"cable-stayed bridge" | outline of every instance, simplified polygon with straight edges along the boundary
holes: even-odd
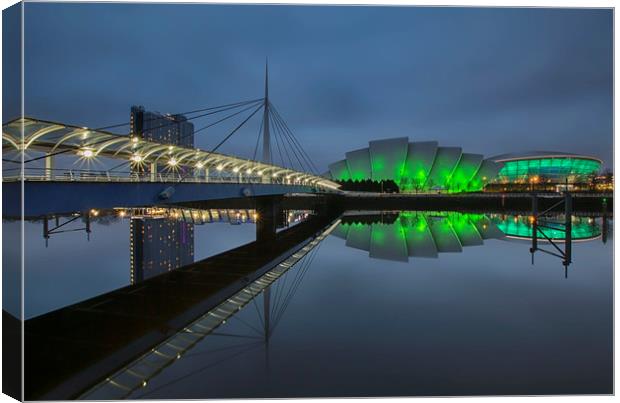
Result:
[[[192,131],[191,135],[196,136],[207,129],[243,118],[212,149],[204,150],[187,145],[182,137],[174,144],[153,140],[149,133],[160,129],[169,130],[178,122],[174,119],[155,119],[144,127],[134,127],[131,121],[98,128],[84,127],[26,117],[11,121],[3,125],[3,203],[5,215],[14,216],[21,214],[22,180],[24,184],[24,215],[32,216],[97,208],[127,207],[265,196],[275,196],[293,193],[321,193],[338,191],[339,185],[319,175],[315,166],[268,96],[268,81],[265,77],[265,97],[246,101],[183,112],[184,119],[194,122],[217,118]],[[218,150],[256,115],[261,111],[262,115],[253,156],[247,158],[222,153]],[[119,134],[109,131],[130,125],[130,134]],[[262,139],[262,160],[256,159]]]

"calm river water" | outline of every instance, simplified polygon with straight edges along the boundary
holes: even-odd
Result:
[[[573,224],[573,261],[566,271],[560,258],[539,252],[531,261],[528,217],[434,212],[356,213],[344,215],[340,225],[322,242],[270,287],[269,304],[265,304],[264,293],[128,397],[156,399],[179,398],[442,395],[612,393],[612,351],[613,249],[611,221],[604,226],[601,218],[576,218]],[[91,221],[89,240],[80,220],[63,227],[79,230],[51,234],[46,245],[41,222],[26,222],[25,317],[30,318],[253,241],[256,235],[251,212],[212,213],[205,224],[191,224],[177,217],[131,219],[114,212]],[[4,237],[5,279],[18,275],[5,269],[15,265],[19,251],[15,240]],[[5,287],[4,310],[16,311],[15,291]],[[20,224],[4,220],[5,234]],[[554,250],[550,244],[541,241],[539,246]],[[293,220],[303,217],[303,213],[295,213]],[[560,235],[549,229],[552,238]],[[56,225],[50,220],[48,230]]]

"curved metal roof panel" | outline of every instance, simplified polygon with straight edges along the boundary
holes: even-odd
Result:
[[[556,151],[526,151],[522,152],[519,152],[502,154],[487,158],[496,162],[502,162],[514,160],[527,159],[552,158],[574,158],[595,160],[601,162],[603,162],[600,158],[585,155],[581,154],[571,153]]]
[[[250,173],[262,176],[284,177],[288,180],[304,182],[336,190],[340,185],[316,175],[297,171],[283,167],[221,153],[201,150],[184,146],[159,143],[136,136],[117,134],[105,131],[24,117],[13,120],[3,125],[3,152],[8,151],[24,152],[28,149],[46,153],[69,152],[79,155],[86,155],[85,151],[92,155],[124,160],[133,165],[151,163],[168,164],[172,166],[186,166],[194,169],[206,169],[211,167],[219,171],[238,173]]]

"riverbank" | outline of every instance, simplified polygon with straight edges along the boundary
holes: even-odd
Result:
[[[531,211],[534,194],[526,193],[478,193],[456,194],[391,194],[348,192],[341,195],[340,201],[344,210],[371,210],[375,209],[412,210],[439,210],[474,211],[489,210],[508,213],[513,212],[526,212]],[[571,193],[573,213],[590,213],[594,215],[613,213],[613,193]],[[565,196],[559,193],[535,193],[538,200],[538,210],[543,211],[549,209],[553,212],[564,212],[563,200]]]

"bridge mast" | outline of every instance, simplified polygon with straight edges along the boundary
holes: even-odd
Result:
[[[263,137],[263,155],[262,157],[263,163],[271,164],[270,141],[269,110],[268,76],[268,62],[266,59],[265,72],[265,90],[264,94]],[[270,286],[265,289],[263,294],[264,322],[264,334],[265,348],[266,362],[268,362],[268,348],[270,328],[270,312],[271,288]],[[275,231],[273,233],[275,236]]]
[[[263,120],[264,124],[263,129],[263,154],[262,159],[264,163],[271,163],[270,142],[269,112],[268,83],[268,63],[266,60],[265,73],[265,82],[264,105],[264,113]]]

